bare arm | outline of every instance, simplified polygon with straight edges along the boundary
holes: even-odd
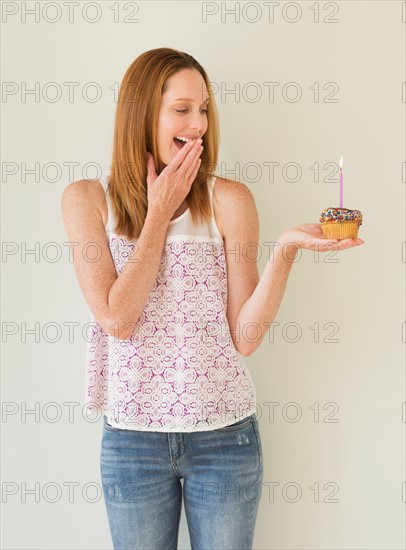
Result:
[[[340,241],[324,238],[321,224],[305,224],[285,230],[276,242],[260,279],[258,273],[256,261],[257,253],[269,253],[267,249],[258,248],[259,224],[257,211],[253,195],[246,185],[226,179],[224,185],[220,184],[217,190],[221,197],[221,210],[225,237],[228,284],[228,305],[227,316],[231,334],[236,348],[242,355],[247,356],[253,353],[259,346],[276,317],[286,289],[289,275],[299,250],[310,249],[327,252],[333,248],[340,250],[363,244],[363,239],[344,239]]]
[[[110,289],[108,300],[109,307],[113,311],[118,311],[121,319],[120,332],[124,334],[123,338],[127,338],[134,330],[136,324],[144,308],[154,284],[159,270],[163,249],[165,243],[169,220],[159,218],[148,213],[143,228],[132,253],[117,279]]]
[[[321,223],[309,223],[285,230],[279,238],[259,282],[250,298],[245,302],[239,312],[237,322],[243,327],[249,327],[254,321],[254,330],[249,342],[243,341],[245,355],[250,355],[259,347],[266,333],[276,316],[286,289],[288,277],[299,250],[304,249],[316,250],[322,252],[326,252],[334,249],[338,251],[364,244],[363,240],[358,238],[354,239],[350,238],[339,240],[324,238]],[[246,334],[250,335],[248,329]]]
[[[268,263],[260,279],[257,266],[257,258],[265,251],[258,246],[259,232],[259,219],[253,194],[245,184],[224,178],[216,185],[224,231],[228,285],[228,299],[227,318],[232,339],[238,352],[245,356],[250,355],[260,344],[276,316],[285,291],[288,278],[297,250],[294,246],[284,247],[285,241],[276,246],[272,260]]]
[[[80,181],[69,184],[64,190],[61,199],[61,205],[64,223],[73,252],[74,265],[79,285],[96,320],[106,332],[120,339],[128,338],[146,303],[158,272],[169,221],[167,218],[148,215],[139,238],[130,257],[118,278],[110,251],[97,198],[98,191],[91,182]]]
[[[297,250],[294,245],[284,248],[286,244],[282,237],[278,242],[270,259],[267,263],[259,282],[250,298],[244,303],[238,315],[237,322],[242,335],[240,344],[244,351],[244,355],[248,356],[254,352],[260,345],[276,316],[283,298],[286,289],[288,277],[296,256]],[[244,336],[247,336],[248,343],[244,341]]]
[[[73,249],[74,264],[80,287],[95,318],[106,332],[120,339],[127,339],[133,331],[144,308],[154,284],[159,268],[171,216],[187,195],[196,176],[200,163],[199,157],[203,148],[201,144],[202,140],[198,139],[185,145],[158,176],[151,153],[147,152],[147,166],[148,210],[144,226],[133,250],[118,278],[111,254],[103,223],[100,205],[104,192],[100,188],[85,180],[69,184],[64,191],[61,198],[62,213],[66,230]]]

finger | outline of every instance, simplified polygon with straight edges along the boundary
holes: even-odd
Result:
[[[196,165],[194,169],[188,178],[188,189],[190,190],[191,187],[195,179],[201,164],[202,159],[200,157],[197,161]]]
[[[336,245],[338,245],[339,241],[337,239],[335,240],[318,239],[314,239],[313,242],[314,246],[316,246],[324,248],[330,247]]]
[[[190,141],[184,145],[170,162],[167,166],[168,170],[175,171],[181,166],[187,155],[191,150],[192,152],[194,145],[195,147],[195,142],[191,141]]]
[[[364,242],[362,239],[356,238],[347,238],[340,241],[340,244],[343,244],[343,246],[348,247],[358,246],[359,245],[364,244]]]
[[[184,164],[188,163],[187,164],[184,169],[182,166],[178,171],[178,173],[182,173],[181,170],[183,170],[186,181],[188,181],[194,171],[199,159],[202,150],[198,150],[194,156],[189,161],[189,158],[185,160]]]
[[[200,144],[196,143],[177,171],[178,174],[185,177],[190,174],[193,169],[195,160],[198,158],[203,150],[203,148]]]
[[[307,223],[302,225],[306,226],[310,228],[311,227],[318,229],[322,227],[321,224],[317,223]]]

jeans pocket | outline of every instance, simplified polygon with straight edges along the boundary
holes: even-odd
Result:
[[[219,428],[215,431],[223,432],[227,432],[235,430],[244,428],[251,424],[252,418],[253,418],[253,414],[251,414],[251,415],[240,420],[230,425],[220,428]]]
[[[258,420],[256,414],[253,419],[253,427],[255,432],[256,438],[257,446],[259,461],[259,467],[262,472],[263,464],[263,454],[261,437]]]

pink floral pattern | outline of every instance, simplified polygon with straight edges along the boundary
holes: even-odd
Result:
[[[110,424],[117,428],[156,431],[200,431],[224,427],[256,411],[255,390],[249,371],[236,349],[230,335],[227,317],[227,278],[224,246],[222,240],[181,235],[166,240],[158,274],[148,300],[131,336],[126,340],[119,340],[106,333],[92,316],[93,323],[87,347],[86,407],[90,410],[100,410],[107,415]],[[112,257],[119,275],[135,247],[134,242],[112,235],[109,240]]]

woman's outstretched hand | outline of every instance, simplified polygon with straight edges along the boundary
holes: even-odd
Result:
[[[282,238],[285,244],[297,245],[301,249],[317,250],[320,252],[325,252],[335,250],[342,250],[364,244],[363,240],[359,238],[354,239],[348,238],[341,240],[324,238],[321,223],[307,223],[288,229],[283,233]]]

